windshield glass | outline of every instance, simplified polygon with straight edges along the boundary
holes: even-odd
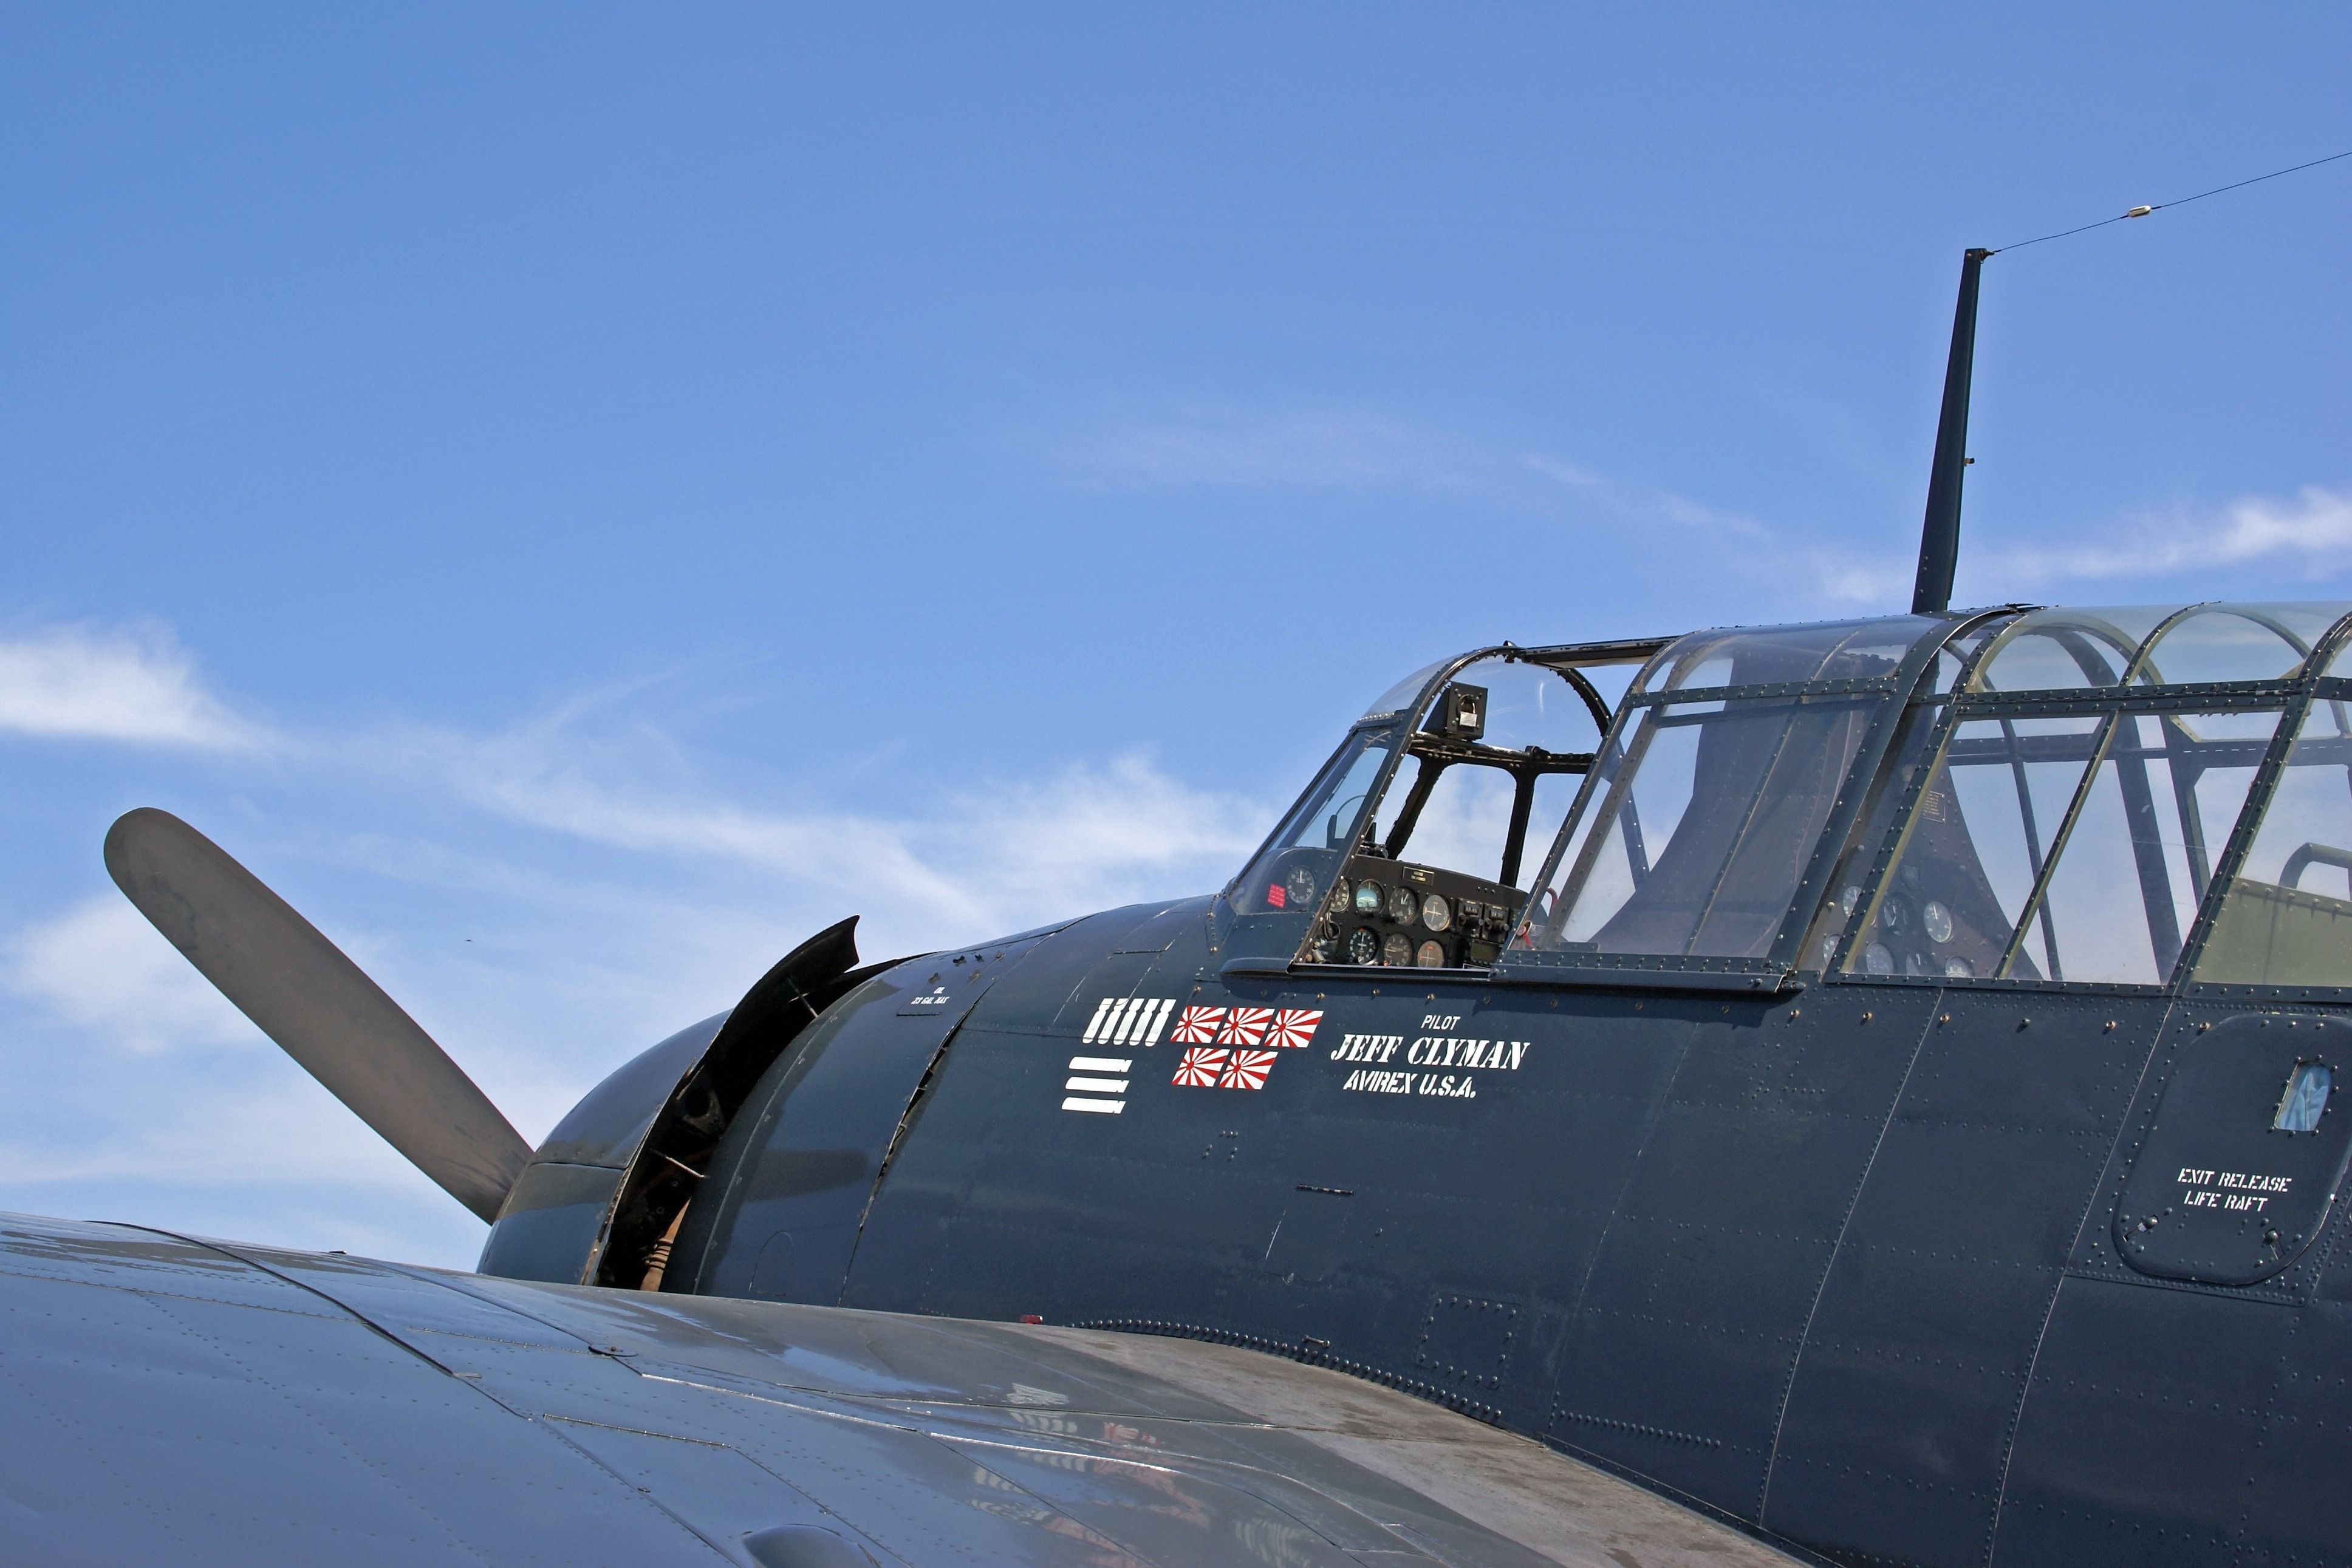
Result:
[[[1328,890],[1349,846],[1360,837],[1367,806],[1397,735],[1393,727],[1370,726],[1353,730],[1244,874],[1234,893],[1234,906],[1241,914],[1274,912],[1311,913],[1318,895]]]

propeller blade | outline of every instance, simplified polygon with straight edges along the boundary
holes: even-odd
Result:
[[[173,815],[144,807],[119,818],[106,835],[103,856],[110,876],[133,904],[221,992],[303,1068],[429,1177],[481,1218],[492,1221],[532,1151],[495,1106],[421,1028],[322,934],[219,847]]]

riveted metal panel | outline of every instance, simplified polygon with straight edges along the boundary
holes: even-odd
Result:
[[[2045,1317],[2160,1024],[2164,1003],[1953,991],[1942,998],[1839,1242],[1791,1381],[1761,1517],[1769,1528],[1837,1550],[1889,1553],[1917,1563],[1978,1563],[1990,1540],[2010,1435]]]

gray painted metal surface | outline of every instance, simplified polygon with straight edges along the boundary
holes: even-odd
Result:
[[[148,1229],[7,1217],[0,1221],[0,1550],[16,1563],[689,1563],[816,1568],[870,1563],[1208,1564],[1735,1565],[1788,1561],[1769,1550],[1596,1470],[1438,1408],[1325,1371],[1222,1347],[1046,1328],[545,1285],[181,1239]]]
[[[104,856],[110,873],[131,902],[229,999],[301,1066],[433,1180],[484,1220],[493,1220],[532,1151],[499,1112],[422,1028],[315,927],[203,834],[168,813],[145,807],[124,814],[106,835]]]

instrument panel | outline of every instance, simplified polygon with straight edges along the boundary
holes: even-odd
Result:
[[[1348,859],[1339,880],[1322,904],[1300,956],[1306,961],[1364,967],[1444,968],[1478,967],[1492,962],[1505,946],[1525,895],[1507,885],[1463,873],[1358,852]]]

